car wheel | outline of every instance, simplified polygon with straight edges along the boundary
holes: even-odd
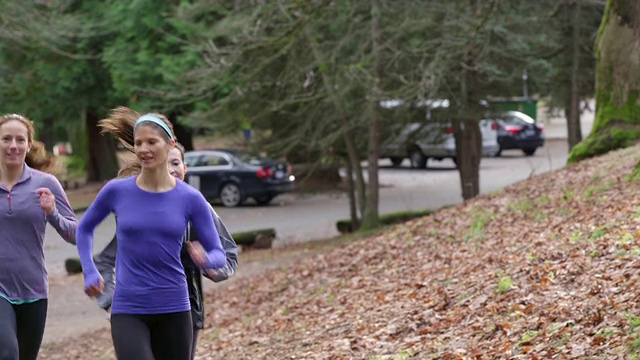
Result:
[[[400,166],[404,159],[401,157],[391,157],[390,159],[392,163],[393,166]]]
[[[234,183],[227,183],[221,188],[219,196],[221,203],[226,207],[233,207],[238,206],[241,202],[241,192],[239,187]]]
[[[528,156],[531,156],[535,154],[536,150],[536,148],[525,148],[527,149],[523,149],[524,154]]]
[[[412,150],[409,157],[410,159],[411,167],[421,169],[426,167],[426,165],[428,158],[424,156],[424,154],[419,149],[416,149]]]
[[[266,205],[270,203],[274,196],[266,195],[264,196],[263,196],[255,198],[256,202],[260,205]]]

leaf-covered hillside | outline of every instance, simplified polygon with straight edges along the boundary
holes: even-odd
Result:
[[[640,263],[640,181],[628,179],[640,157],[639,147],[619,151],[529,179],[490,196],[484,196],[407,223],[395,226],[382,233],[265,273],[239,278],[208,298],[208,328],[202,332],[197,359],[557,359],[634,359],[640,354],[640,308],[638,304]],[[103,332],[43,349],[41,359],[84,359],[113,358],[108,332]],[[91,349],[77,352],[69,358],[69,349]]]

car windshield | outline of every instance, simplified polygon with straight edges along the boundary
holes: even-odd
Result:
[[[521,113],[508,113],[501,117],[501,119],[505,124],[510,125],[519,125],[521,126],[536,123],[533,119],[526,115]]]

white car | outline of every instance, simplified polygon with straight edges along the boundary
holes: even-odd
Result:
[[[382,141],[380,157],[390,159],[395,166],[400,165],[405,158],[410,158],[411,168],[425,168],[429,159],[440,160],[450,158],[457,164],[457,156],[455,140],[452,127],[450,123],[435,121],[431,119],[431,110],[448,107],[448,100],[436,100],[423,104],[427,109],[424,122],[414,122],[401,126],[393,126],[387,131],[388,137]],[[482,136],[482,155],[491,157],[497,155],[501,149],[498,143],[498,124],[492,120],[480,120],[479,125]],[[400,104],[386,103],[381,104],[384,108],[392,108]]]

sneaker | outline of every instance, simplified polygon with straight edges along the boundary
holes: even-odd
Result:
[[[99,267],[98,269],[103,279],[104,284],[103,293],[97,296],[96,299],[99,307],[103,309],[108,312],[110,312],[110,308],[113,300],[113,296],[115,288],[115,269],[111,267],[105,267],[101,268]]]

